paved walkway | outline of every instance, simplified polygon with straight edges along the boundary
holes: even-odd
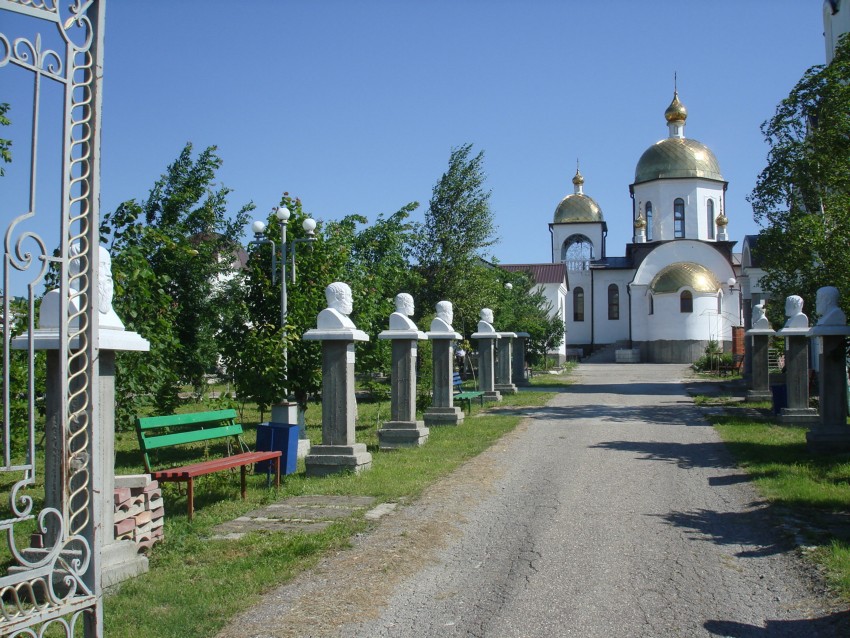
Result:
[[[580,365],[576,384],[544,408],[532,410],[524,424],[494,447],[430,489],[417,503],[397,510],[350,550],[325,560],[318,568],[267,595],[263,603],[234,621],[220,637],[320,636],[377,637],[445,636],[524,637],[579,636],[583,638],[714,636],[796,638],[850,636],[850,615],[829,607],[813,576],[775,529],[774,518],[685,393],[684,366]]]

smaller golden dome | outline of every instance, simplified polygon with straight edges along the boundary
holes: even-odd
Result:
[[[576,186],[583,185],[585,180],[584,179],[578,168],[575,175],[572,179],[572,183]]]
[[[724,227],[728,225],[728,218],[724,215],[726,214],[720,213],[715,220],[717,226]]]
[[[646,227],[647,223],[642,214],[635,220],[634,225],[635,229],[642,229]]]
[[[665,112],[665,119],[669,122],[684,122],[687,117],[687,110],[686,108],[679,99],[677,91],[674,91],[674,96],[672,101]]]
[[[690,287],[695,293],[715,294],[720,288],[720,284],[713,272],[703,265],[691,262],[679,262],[668,265],[658,272],[650,284],[650,289],[653,294],[675,293],[684,287]]]

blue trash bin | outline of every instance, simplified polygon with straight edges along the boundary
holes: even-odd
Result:
[[[256,451],[281,451],[281,474],[286,475],[296,472],[299,432],[299,426],[295,424],[284,424],[269,422],[259,423],[257,428]],[[271,473],[273,469],[273,461],[263,461],[255,464],[255,472]]]
[[[784,383],[780,385],[771,385],[770,388],[772,393],[773,405],[773,411],[775,415],[779,415],[782,409],[788,407],[787,392],[787,387]]]

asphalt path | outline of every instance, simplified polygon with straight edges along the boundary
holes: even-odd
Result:
[[[684,366],[590,364],[578,367],[575,384],[544,408],[531,410],[523,426],[467,470],[461,470],[461,484],[431,494],[390,521],[388,530],[353,551],[365,566],[392,545],[383,566],[347,588],[358,587],[363,602],[354,605],[341,589],[322,600],[343,572],[358,571],[357,562],[329,561],[318,569],[319,575],[283,588],[222,636],[333,635],[351,637],[429,637],[470,636],[495,638],[573,636],[585,638],[695,636],[774,637],[850,636],[848,613],[831,605],[786,535],[778,529],[776,514],[763,502],[687,394],[687,370]],[[338,604],[333,623],[298,624],[297,597],[310,599],[314,608]],[[441,533],[422,535],[422,524],[435,521]],[[431,544],[404,545],[408,536],[434,539]],[[283,627],[289,604],[294,624]],[[369,592],[376,579],[385,585]]]

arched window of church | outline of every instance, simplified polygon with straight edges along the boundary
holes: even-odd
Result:
[[[610,284],[608,288],[608,320],[619,320],[619,290],[617,284]]]
[[[718,315],[722,314],[722,296],[719,292],[717,298],[717,313]]]
[[[715,224],[714,207],[714,203],[713,199],[708,199],[707,204],[707,216],[708,238],[711,239],[715,239]]]
[[[693,313],[693,297],[690,291],[685,290],[681,293],[680,298],[680,313]]]
[[[681,197],[674,200],[674,238],[685,238],[685,208],[684,201]]]
[[[653,228],[652,219],[653,211],[651,202],[647,202],[645,207],[646,223],[646,237],[647,241],[651,241],[653,238]]]
[[[566,265],[567,270],[578,271],[589,270],[590,262],[593,258],[593,244],[585,235],[572,235],[566,239],[563,245],[561,259]]]
[[[654,297],[650,292],[649,299],[649,315],[653,315],[654,313]]]
[[[582,287],[575,287],[573,294],[573,320],[576,322],[584,322],[584,292]]]

